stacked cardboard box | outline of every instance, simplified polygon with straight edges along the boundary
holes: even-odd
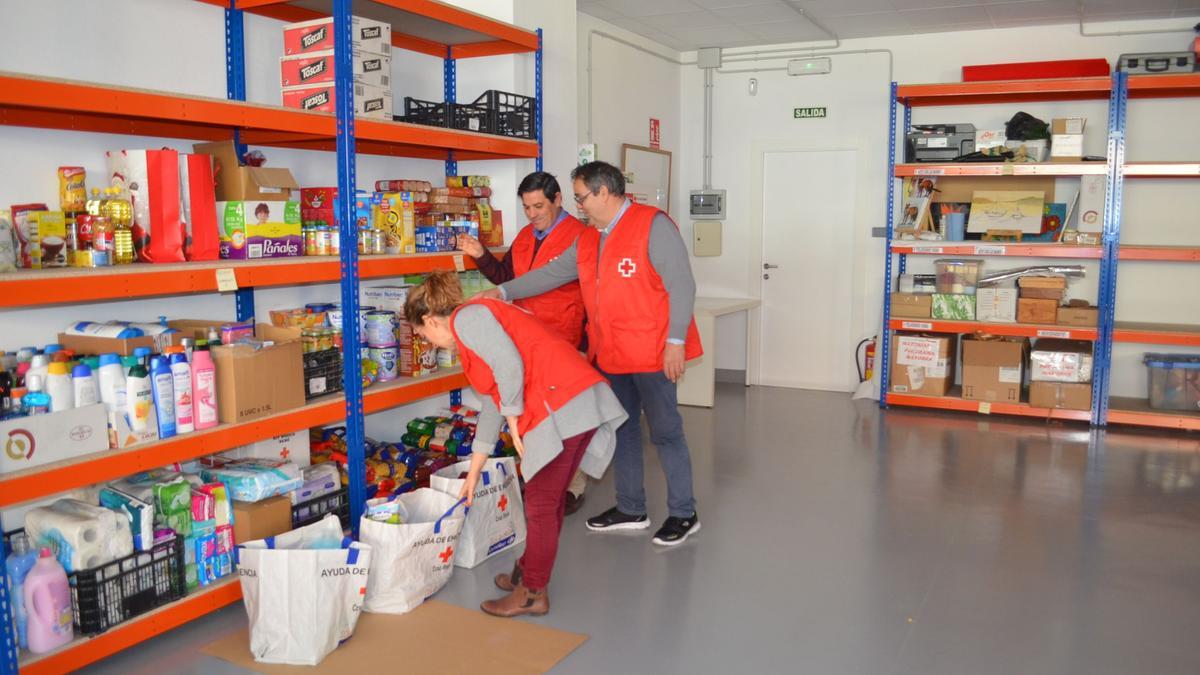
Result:
[[[955,380],[957,336],[946,334],[914,333],[898,333],[893,337],[890,392],[900,394],[914,394],[930,396],[945,396]]]
[[[1077,410],[1090,410],[1092,402],[1092,343],[1084,341],[1055,339],[1038,339],[1030,354],[1030,404],[1035,407]]]
[[[964,399],[1015,403],[1021,400],[1024,361],[1028,346],[1028,340],[1024,338],[983,339],[975,336],[964,336],[962,343],[962,394]]]
[[[336,72],[332,17],[284,25],[284,40],[285,56],[280,59],[282,102],[285,107],[331,113],[335,112],[336,98],[335,82]],[[355,115],[392,121],[391,63],[390,59],[391,25],[359,17],[351,17],[352,45],[351,64],[354,80]]]
[[[1017,320],[1021,323],[1035,323],[1054,324],[1057,320],[1057,310],[1066,290],[1066,278],[1061,276],[1027,276],[1019,278],[1018,283],[1020,291],[1017,303]]]

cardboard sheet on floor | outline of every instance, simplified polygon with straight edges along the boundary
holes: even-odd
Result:
[[[379,667],[381,654],[403,655],[403,671],[420,673],[487,673],[491,675],[522,675],[547,672],[587,640],[588,636],[540,626],[520,620],[494,618],[474,609],[467,609],[433,600],[404,615],[362,613],[353,636],[316,667],[257,663],[249,650],[249,631],[240,631],[205,646],[202,652],[249,670],[264,673],[335,673],[368,672]]]

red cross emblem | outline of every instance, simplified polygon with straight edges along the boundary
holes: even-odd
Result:
[[[630,258],[627,257],[622,259],[618,265],[618,270],[621,275],[626,278],[630,278],[636,271],[637,267],[635,262]]]
[[[365,596],[366,590],[366,586],[362,586],[361,588],[360,586],[359,594]]]
[[[291,454],[290,449],[285,447],[279,454],[281,458],[285,460],[289,458]]]
[[[505,511],[508,504],[508,501],[506,495],[502,495],[498,503],[498,505],[501,511]]]
[[[450,558],[453,556],[454,550],[452,547],[448,546],[446,550],[437,555],[441,559],[444,564],[448,563]]]

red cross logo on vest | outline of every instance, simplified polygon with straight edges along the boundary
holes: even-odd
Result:
[[[441,559],[444,564],[448,563],[451,557],[453,556],[454,550],[452,547],[448,546],[446,550],[437,555]]]
[[[626,278],[631,278],[636,271],[636,263],[630,258],[627,257],[622,259],[618,265],[618,270],[621,275]]]
[[[506,509],[508,502],[506,495],[502,495],[498,503],[498,507],[503,513]]]

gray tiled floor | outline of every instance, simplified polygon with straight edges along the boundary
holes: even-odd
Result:
[[[1084,427],[897,410],[881,413],[872,403],[824,393],[719,385],[717,407],[711,411],[685,408],[703,530],[680,549],[663,550],[649,544],[649,534],[604,535],[585,532],[581,518],[611,505],[611,479],[591,487],[583,514],[568,519],[551,592],[553,611],[536,622],[592,636],[555,673],[692,673],[951,674],[1200,674],[1200,497],[1200,435],[1088,432]],[[245,630],[245,616],[237,605],[99,664],[96,673],[241,672],[196,650],[230,630]],[[511,566],[511,554],[469,571],[459,570],[438,599],[470,607],[495,594],[490,577]],[[655,522],[665,517],[664,487],[656,459],[649,453],[647,481]]]

